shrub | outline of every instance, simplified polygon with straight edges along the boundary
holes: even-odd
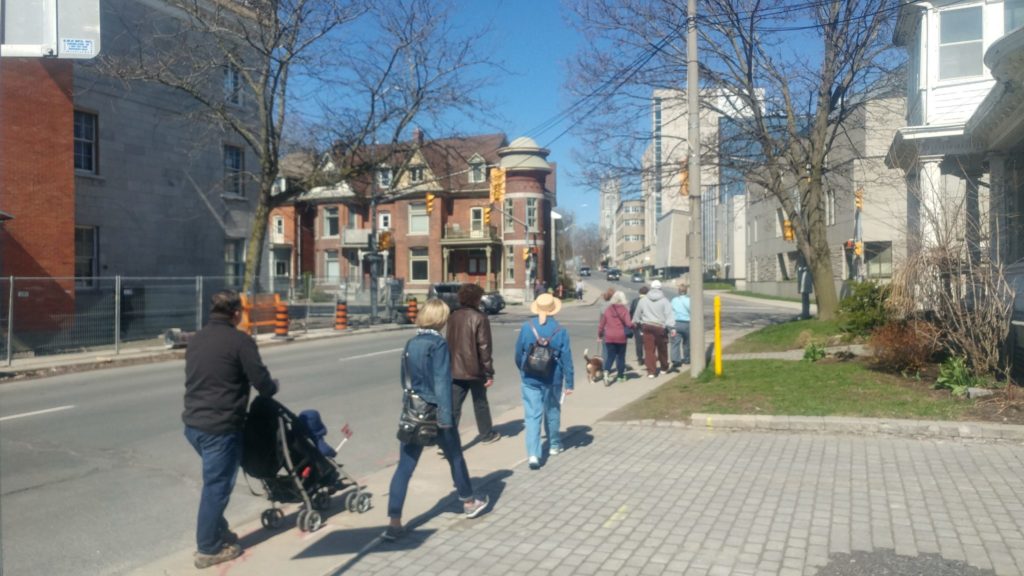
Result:
[[[908,320],[887,323],[875,329],[871,334],[868,345],[872,349],[875,363],[881,368],[889,371],[901,373],[918,371],[928,363],[937,350],[938,330],[928,322],[917,320]]]
[[[949,358],[941,364],[939,375],[932,388],[939,389],[947,389],[951,391],[954,396],[961,397],[965,396],[969,387],[977,386],[982,381],[972,373],[965,358],[958,356]]]
[[[826,357],[826,352],[824,347],[815,343],[811,343],[806,346],[804,350],[803,361],[816,362]]]
[[[866,336],[874,329],[885,324],[888,319],[886,311],[886,304],[889,294],[889,288],[870,281],[851,284],[852,288],[851,294],[841,300],[839,307],[840,326],[843,331],[862,336]]]

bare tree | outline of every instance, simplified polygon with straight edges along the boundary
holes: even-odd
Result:
[[[701,73],[707,93],[718,98],[702,98],[702,107],[732,122],[752,154],[717,160],[741,170],[746,178],[776,198],[792,222],[798,247],[814,277],[819,317],[834,318],[838,305],[826,228],[824,194],[830,153],[845,124],[870,97],[891,91],[900,57],[889,42],[899,3],[894,0],[845,0],[766,2],[759,0],[709,0],[700,4],[707,12],[699,15]],[[581,129],[593,133],[593,141],[610,143],[603,154],[592,154],[600,170],[631,168],[614,161],[621,151],[647,144],[634,128],[641,113],[647,113],[652,88],[678,88],[686,77],[685,30],[686,7],[683,1],[598,0],[576,3],[575,11],[591,43],[577,59],[576,85],[585,93],[617,89],[622,93],[611,97],[623,106],[606,105],[580,113]],[[719,157],[716,151],[701,150],[704,157]]]
[[[198,105],[194,117],[238,135],[255,154],[260,164],[250,175],[259,190],[246,255],[243,291],[252,290],[260,275],[269,211],[292,198],[302,187],[275,194],[275,181],[280,175],[280,160],[291,144],[318,156],[329,149],[340,154],[347,171],[332,176],[350,176],[359,147],[384,132],[386,141],[397,142],[413,121],[434,122],[455,109],[467,109],[480,105],[472,96],[481,84],[466,76],[471,67],[486,62],[473,54],[481,34],[457,35],[448,28],[448,3],[419,0],[399,0],[377,3],[360,0],[164,0],[177,12],[177,18],[131,23],[138,50],[133,57],[103,62],[104,71],[126,81],[156,82],[191,97]],[[315,162],[306,180],[313,184],[325,181]]]
[[[597,224],[588,224],[583,226],[578,226],[572,231],[573,241],[572,243],[574,255],[579,256],[588,266],[595,267],[600,263],[603,252],[599,231]]]

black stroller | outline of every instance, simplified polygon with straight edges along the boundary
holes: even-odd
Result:
[[[326,447],[322,450],[316,438],[304,421],[275,400],[259,396],[251,404],[245,427],[242,468],[248,476],[261,480],[272,507],[262,512],[261,521],[265,528],[279,528],[285,513],[274,503],[303,503],[303,508],[298,512],[296,523],[300,530],[310,532],[317,530],[323,522],[320,512],[329,508],[332,494],[348,491],[343,502],[347,511],[363,513],[370,509],[372,496],[339,464],[324,454],[336,452],[319,440]]]

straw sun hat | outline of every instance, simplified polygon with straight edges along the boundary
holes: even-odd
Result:
[[[562,306],[561,300],[550,294],[545,293],[538,296],[531,305],[530,309],[532,313],[539,315],[542,319],[548,316],[556,315],[560,310]]]

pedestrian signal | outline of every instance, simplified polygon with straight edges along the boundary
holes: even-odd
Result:
[[[385,231],[380,233],[378,240],[378,251],[384,251],[388,250],[393,247],[393,239],[391,231]]]

